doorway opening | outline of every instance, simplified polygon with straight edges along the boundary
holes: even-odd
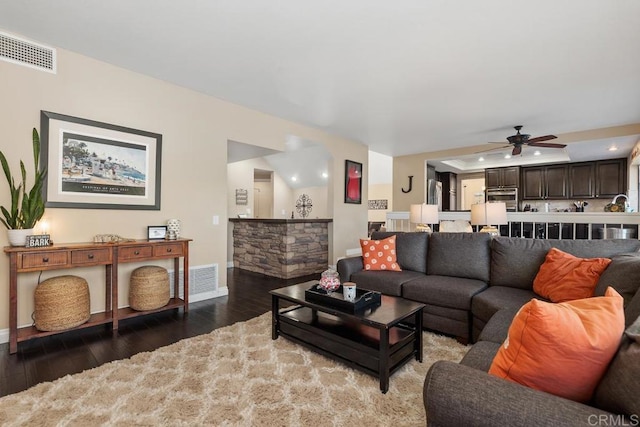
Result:
[[[485,178],[474,178],[472,179],[462,179],[461,182],[462,189],[461,196],[461,210],[470,210],[472,204],[480,203],[484,203]]]
[[[253,210],[255,218],[274,218],[273,206],[274,204],[273,171],[258,169],[254,169],[254,174],[253,181],[254,187]]]

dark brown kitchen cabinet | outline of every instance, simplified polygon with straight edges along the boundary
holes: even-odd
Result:
[[[506,167],[504,168],[493,168],[485,170],[485,186],[488,188],[518,188],[520,179],[520,167]]]
[[[594,198],[596,193],[595,187],[596,187],[595,183],[596,169],[594,162],[588,162],[586,163],[577,163],[569,165],[569,197],[573,199],[590,198]]]
[[[605,198],[614,197],[615,195],[625,193],[627,189],[626,179],[627,175],[626,164],[626,159],[622,158],[623,159],[618,159],[597,161],[595,165],[596,174],[595,183],[596,198]]]
[[[522,196],[523,200],[555,199],[556,200],[567,199],[568,195],[567,186],[568,165],[551,165],[547,166],[522,168]]]
[[[626,159],[622,159],[604,160],[592,162],[575,163],[569,166],[569,197],[573,199],[586,198],[611,198],[618,194],[626,193]]]

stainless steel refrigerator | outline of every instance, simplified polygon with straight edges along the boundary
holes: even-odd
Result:
[[[442,182],[438,181],[434,179],[428,179],[427,182],[427,192],[426,203],[429,204],[438,205],[438,210],[441,211],[442,209]]]

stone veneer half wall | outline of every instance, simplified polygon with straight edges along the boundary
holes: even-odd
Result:
[[[329,219],[278,219],[232,218],[233,228],[233,267],[264,274],[269,276],[287,279],[322,272],[328,268],[328,224],[333,221]]]

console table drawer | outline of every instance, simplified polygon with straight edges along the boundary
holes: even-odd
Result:
[[[153,253],[152,246],[135,246],[131,247],[126,247],[120,248],[118,255],[118,259],[121,261],[129,261],[137,259],[142,259],[152,257]]]
[[[56,266],[60,266],[68,264],[68,251],[51,251],[48,252],[22,253],[22,265],[19,267],[23,269],[40,268],[44,268]]]
[[[183,245],[180,243],[170,243],[166,244],[155,245],[153,248],[153,253],[154,257],[175,257],[183,255]]]
[[[71,263],[75,265],[90,264],[100,264],[111,263],[112,257],[112,251],[109,249],[100,249],[94,250],[88,249],[86,250],[75,250],[71,251]]]

